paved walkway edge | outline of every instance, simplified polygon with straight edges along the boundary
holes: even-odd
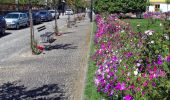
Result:
[[[85,74],[83,81],[83,89],[82,93],[81,98],[80,100],[84,100],[85,98],[85,93],[86,83],[87,75],[89,64],[90,54],[92,42],[93,34],[94,29],[93,31],[93,29],[94,25],[93,27],[93,22],[91,23],[90,32],[90,43],[88,48],[87,57],[87,63],[86,64],[84,74],[85,72],[84,76]]]

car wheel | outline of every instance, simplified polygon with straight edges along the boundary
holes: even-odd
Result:
[[[28,21],[26,24],[26,27],[30,26],[29,25]]]
[[[39,20],[39,24],[43,23],[41,22],[43,21]]]
[[[5,28],[2,28],[1,33],[3,35],[5,35]]]
[[[20,27],[18,23],[16,26],[17,31],[18,30],[19,30]]]

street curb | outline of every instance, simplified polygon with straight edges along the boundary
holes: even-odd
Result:
[[[90,54],[92,41],[93,35],[92,35],[94,30],[93,29],[94,25],[93,27],[93,23],[91,23],[91,27],[90,38],[90,43],[88,48],[87,57],[87,62],[85,68],[85,72],[84,70],[85,74],[83,81],[83,89],[82,93],[81,98],[80,100],[84,100],[85,98],[85,90],[86,84],[87,74],[89,65],[88,61],[89,63]]]

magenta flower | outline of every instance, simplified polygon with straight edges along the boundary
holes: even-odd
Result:
[[[167,61],[170,62],[170,54],[167,58]]]
[[[117,90],[125,90],[126,89],[124,81],[123,83],[118,82],[115,88]]]
[[[152,84],[153,87],[156,87],[156,83],[154,81]]]
[[[144,90],[143,92],[142,90],[142,96],[146,95],[145,94]]]
[[[145,81],[143,84],[144,88],[145,87],[148,85],[148,81]]]
[[[118,59],[116,56],[113,56],[112,58],[112,62],[113,60],[114,62],[119,60]]]
[[[158,65],[162,65],[163,64],[163,60],[159,59],[158,59],[157,63]]]
[[[129,53],[125,53],[125,57],[128,58],[132,57],[133,55],[133,53],[131,52],[127,52]]]
[[[124,100],[133,100],[133,99],[131,95],[126,95],[124,98]]]

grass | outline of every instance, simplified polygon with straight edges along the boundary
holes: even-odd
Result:
[[[95,72],[97,69],[98,68],[94,65],[96,65],[94,61],[90,58],[89,57],[88,65],[89,65],[88,69],[86,82],[85,93],[84,99],[87,100],[100,100],[100,94],[98,93],[97,92],[94,82],[94,78]],[[93,38],[92,37],[90,49],[90,57],[94,54],[95,50],[94,41],[93,43]],[[93,23],[93,27],[92,36],[93,37],[94,37],[94,33],[96,29],[95,23]]]
[[[157,32],[162,32],[163,28],[161,26],[160,28],[160,23],[163,23],[159,20],[156,20],[152,23],[147,20],[149,19],[127,19],[123,21],[130,22],[131,25],[133,29],[133,31],[138,32],[137,25],[140,25],[140,30],[143,32],[147,30],[155,30]]]

